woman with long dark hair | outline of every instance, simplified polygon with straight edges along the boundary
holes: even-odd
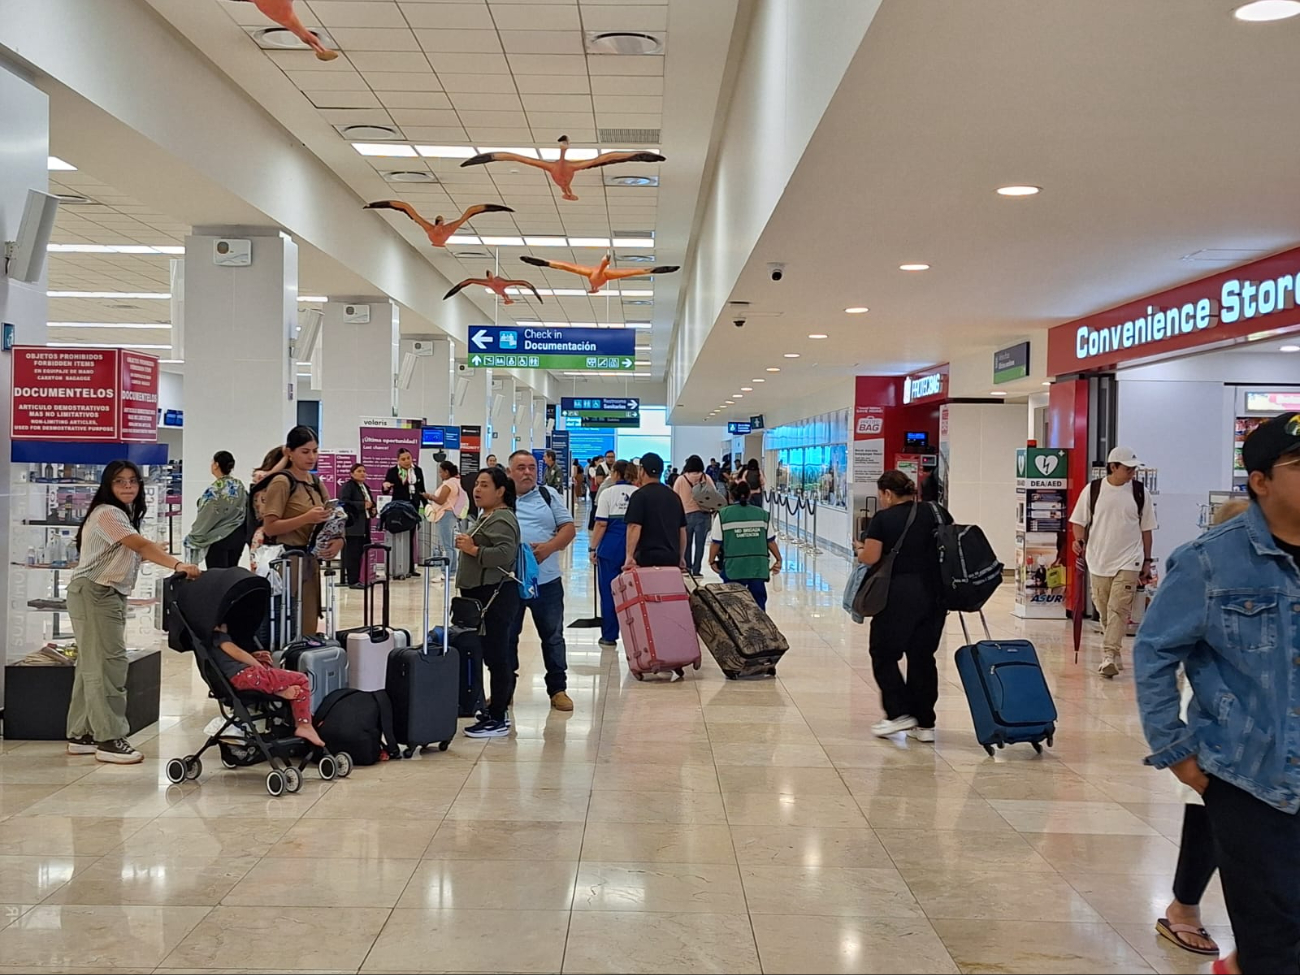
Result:
[[[750,491],[749,505],[762,508],[764,501],[764,493],[766,486],[765,476],[761,469],[757,458],[750,458],[743,468],[739,469],[736,474],[736,480],[746,483]]]
[[[347,514],[347,523],[344,536],[343,583],[355,589],[365,588],[362,579],[362,559],[364,547],[370,540],[370,524],[376,513],[376,504],[366,481],[367,470],[363,464],[355,463],[351,467],[349,480],[343,483],[339,490],[339,502]]]
[[[461,553],[457,574],[457,585],[463,596],[477,601],[482,608],[483,623],[482,636],[483,658],[490,671],[490,695],[485,716],[465,729],[465,735],[476,738],[501,737],[509,734],[508,708],[514,693],[516,679],[510,646],[510,633],[519,610],[520,588],[511,577],[515,570],[521,536],[520,526],[514,513],[515,486],[501,467],[490,467],[479,471],[473,488],[474,500],[479,512],[478,518],[468,532],[455,534],[455,546]]]
[[[933,743],[938,684],[935,658],[947,615],[940,599],[939,555],[934,533],[938,523],[951,524],[952,518],[942,507],[918,502],[916,485],[905,473],[891,469],[878,478],[879,509],[870,522],[857,552],[860,563],[877,566],[886,553],[898,547],[892,570],[885,609],[871,620],[869,651],[886,718],[871,729],[879,737],[905,732],[920,741]],[[907,657],[907,678],[900,672],[899,661]]]
[[[134,587],[142,559],[196,579],[201,570],[179,559],[139,533],[146,511],[141,469],[131,461],[121,460],[108,464],[75,540],[80,557],[67,588],[67,604],[79,650],[67,720],[67,753],[74,755],[94,755],[98,761],[116,764],[139,764],[144,756],[127,741],[126,693],[127,661],[125,635],[128,596]]]
[[[206,552],[206,556],[201,556],[209,569],[238,566],[246,540],[246,525],[248,495],[244,484],[232,475],[236,460],[231,453],[223,450],[214,455],[211,468],[215,480],[203,493],[198,501],[198,513],[184,542],[188,553]]]
[[[704,510],[695,500],[693,492],[699,484],[707,482],[711,488],[716,486],[706,472],[702,458],[694,453],[685,460],[681,474],[672,486],[682,502],[687,517],[687,541],[685,557],[690,574],[694,577],[700,577],[706,548],[708,544],[710,526],[714,516],[712,512]]]
[[[327,491],[320,479],[314,475],[319,448],[315,430],[299,424],[288,433],[284,450],[288,463],[287,469],[271,476],[270,484],[263,490],[263,532],[266,539],[303,553],[303,558],[294,560],[295,567],[301,562],[301,625],[303,635],[315,635],[320,629],[321,594],[318,558],[310,550],[314,529],[329,518]],[[339,537],[319,556],[327,560],[337,557],[344,540]],[[290,584],[298,586],[296,573]]]

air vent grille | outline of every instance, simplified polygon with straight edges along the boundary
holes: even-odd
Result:
[[[597,133],[599,143],[603,146],[659,145],[661,140],[661,129],[657,128],[598,128]]]

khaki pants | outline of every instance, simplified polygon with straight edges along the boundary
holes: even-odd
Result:
[[[127,598],[116,590],[79,577],[69,585],[67,593],[68,609],[77,643],[78,655],[66,726],[68,737],[78,737],[89,733],[97,743],[126,737],[128,733],[126,682],[128,670],[125,639]]]
[[[1122,570],[1112,577],[1090,575],[1094,603],[1100,615],[1103,628],[1103,651],[1106,656],[1119,657],[1129,621],[1140,572],[1133,570]]]

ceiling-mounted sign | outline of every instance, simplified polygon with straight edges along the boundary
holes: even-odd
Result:
[[[946,398],[948,389],[949,365],[945,363],[928,370],[906,376],[903,382],[903,404],[909,404]]]
[[[748,422],[738,421],[730,421],[727,425],[727,432],[731,435],[748,435],[752,429],[752,424]]]
[[[1000,384],[1028,377],[1029,373],[1030,351],[1030,342],[1023,342],[1011,347],[995,352],[993,359],[993,384]]]
[[[764,418],[765,417],[761,414],[750,416],[750,424],[751,430],[755,430],[764,429],[765,425]]]
[[[634,397],[613,398],[609,397],[563,397],[561,401],[561,412],[566,418],[577,421],[581,426],[592,427],[639,427],[640,422],[639,412],[640,408],[639,399]]]
[[[470,328],[467,364],[472,368],[516,368],[576,371],[632,371],[635,366],[635,330],[624,329],[559,328],[520,326],[512,327],[484,327]]]
[[[125,443],[156,443],[157,435],[159,368],[157,357],[125,349],[18,347],[13,348],[13,375],[11,425],[12,441],[37,441]]]

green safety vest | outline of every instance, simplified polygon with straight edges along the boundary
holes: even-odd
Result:
[[[732,504],[721,510],[718,515],[721,523],[724,566],[727,578],[733,580],[768,580],[770,565],[768,546],[769,512],[752,504]]]

